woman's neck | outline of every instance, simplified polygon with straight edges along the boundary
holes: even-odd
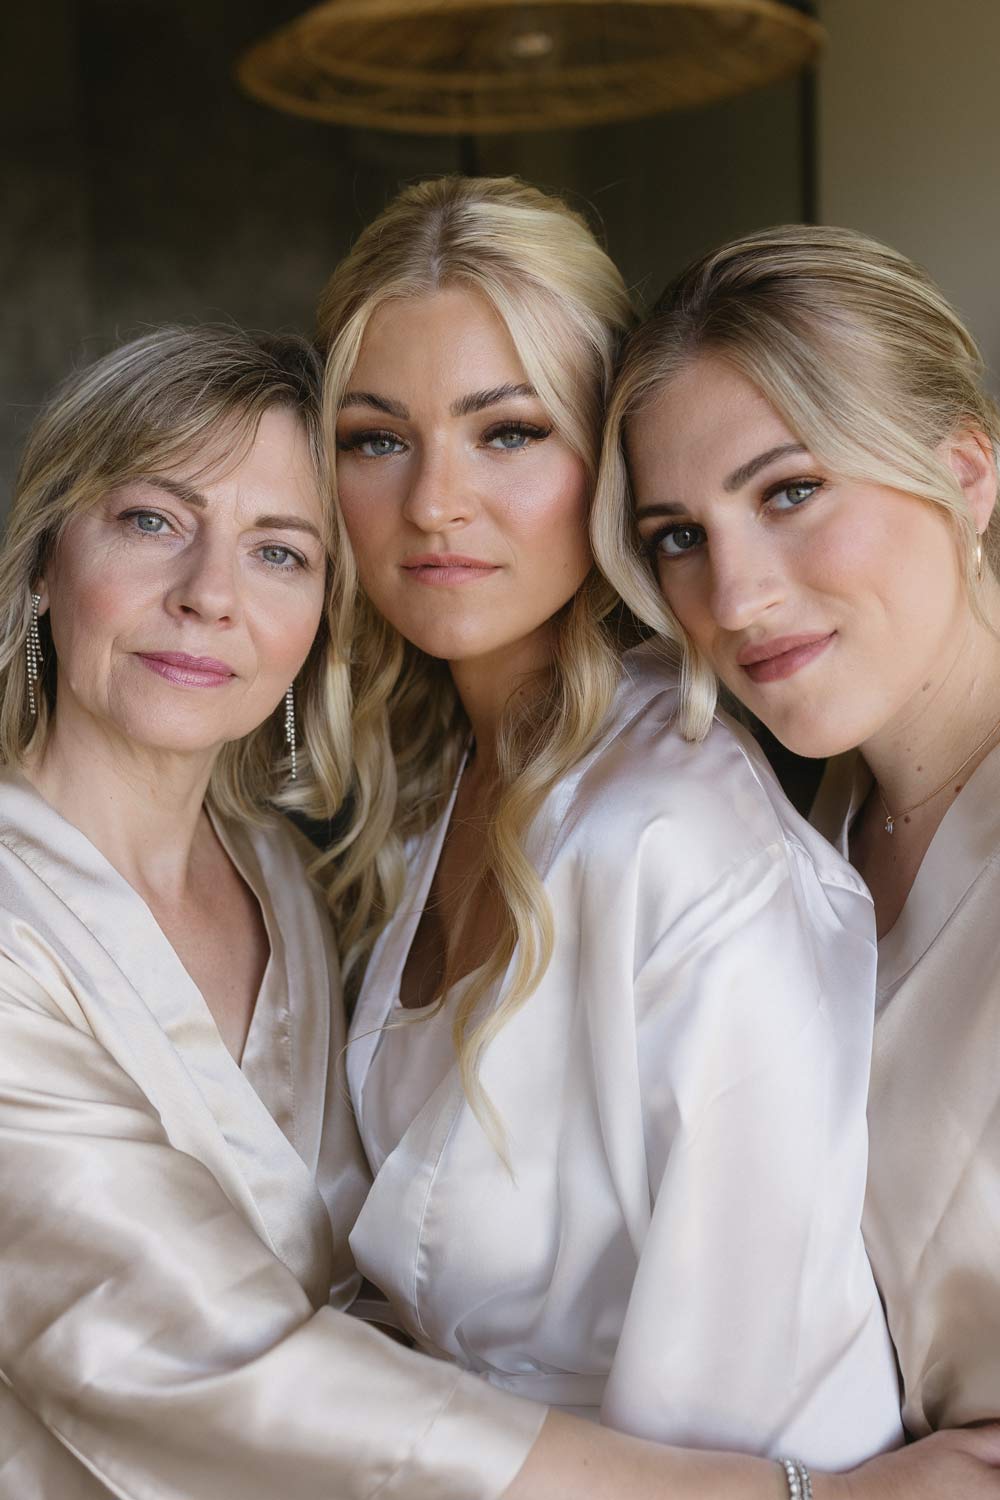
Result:
[[[850,857],[868,885],[874,901],[878,935],[881,939],[896,924],[940,823],[979,763],[1000,743],[1000,641],[991,629],[970,616],[968,628],[943,670],[921,687],[920,700],[897,722],[887,726],[860,748],[874,778],[873,786],[851,827]]]
[[[55,809],[86,836],[135,889],[175,900],[184,895],[199,829],[204,827],[202,808],[215,754],[158,753],[111,737],[86,717],[70,725],[57,715],[43,753],[24,764],[24,775]]]
[[[969,613],[967,624],[935,676],[930,676],[908,708],[861,746],[861,753],[875,778],[878,801],[895,822],[922,807],[936,808],[938,822],[975,767],[1000,738],[1000,636]],[[1000,618],[1000,586],[990,590],[991,617]]]
[[[449,663],[456,690],[469,721],[476,748],[476,764],[484,784],[493,779],[497,765],[497,748],[500,725],[505,708],[514,693],[537,674],[544,671],[552,662],[552,626],[547,623],[531,635],[488,655]]]

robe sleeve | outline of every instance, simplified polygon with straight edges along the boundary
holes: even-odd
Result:
[[[822,884],[804,848],[777,842],[730,871],[662,933],[636,977],[637,1040],[646,1122],[651,1215],[603,1407],[605,1420],[634,1433],[692,1446],[799,1456],[811,1464],[839,1469],[900,1441],[897,1390],[885,1326],[860,1233],[867,1160],[865,1112],[873,1022],[875,946],[870,904],[859,889]]]
[[[6,958],[0,961],[0,1380],[112,1494],[131,1500],[356,1500],[469,1500],[500,1496],[526,1458],[546,1411],[393,1343],[359,1321],[329,1308],[314,1310],[296,1279],[251,1230],[206,1167],[171,1145],[147,1097],[90,1033],[69,1021],[46,991]]]

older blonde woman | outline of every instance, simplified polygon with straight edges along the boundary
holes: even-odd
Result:
[[[871,887],[878,933],[878,1005],[869,1112],[871,1167],[863,1227],[900,1362],[906,1425],[914,1435],[1000,1417],[1000,1285],[995,1254],[1000,1222],[1000,1009],[996,932],[1000,710],[1000,588],[994,573],[999,416],[982,383],[982,360],[970,333],[927,275],[897,252],[848,229],[788,225],[735,241],[690,267],[668,291],[626,351],[612,404],[593,538],[603,568],[635,609],[685,656],[680,722],[695,741],[711,724],[719,681],[795,752],[834,757],[814,815]],[[934,1452],[932,1440],[853,1477],[863,1500],[912,1493]],[[963,1496],[1000,1486],[970,1460],[965,1478],[938,1492]],[[989,1455],[991,1438],[967,1436],[971,1452]]]
[[[347,1058],[352,1093],[374,1183],[350,1240],[357,1259],[421,1347],[462,1364],[496,1385],[664,1442],[741,1449],[844,1468],[899,1440],[896,1373],[859,1229],[866,1168],[864,1112],[872,1025],[874,938],[862,884],[787,804],[750,741],[722,724],[697,748],[671,730],[679,684],[654,649],[622,654],[614,597],[594,569],[587,529],[604,395],[630,308],[620,277],[581,220],[558,201],[512,181],[447,179],[409,189],[368,229],[331,281],[323,305],[329,420],[336,433],[342,656],[351,662],[357,785],[335,891],[357,963],[369,947]],[[787,1495],[786,1470],[747,1461],[717,1468],[704,1460],[705,1493]],[[681,1494],[691,1460],[676,1451],[664,1461]],[[787,1484],[805,1484],[791,1461]]]
[[[270,809],[294,804],[327,815],[340,799],[334,750],[345,728],[332,709],[327,500],[319,479],[316,358],[300,340],[255,340],[232,330],[161,330],[119,350],[72,379],[38,420],[23,461],[0,573],[0,1488],[4,1500],[259,1500],[499,1498],[518,1475],[511,1500],[657,1493],[662,1460],[651,1448],[552,1419],[536,1444],[545,1412],[401,1348],[342,1312],[357,1281],[345,1244],[366,1180],[335,1067],[343,1045],[338,972],[323,902],[307,881],[293,833]]]

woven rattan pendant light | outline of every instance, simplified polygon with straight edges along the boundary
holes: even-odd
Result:
[[[238,63],[238,78],[251,95],[278,108],[318,120],[415,133],[504,132],[572,127],[632,118],[721,99],[794,73],[816,53],[824,32],[801,4],[767,0],[552,0],[534,5],[501,0],[326,0],[248,51]]]

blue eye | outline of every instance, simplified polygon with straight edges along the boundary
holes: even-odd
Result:
[[[342,440],[338,440],[337,445],[339,451],[347,453],[357,453],[364,458],[375,459],[391,456],[404,450],[405,444],[392,432],[380,430],[369,430],[353,434]]]
[[[277,569],[287,570],[291,567],[298,567],[304,565],[301,556],[288,547],[276,544],[269,544],[259,549],[259,554],[266,564]]]
[[[484,434],[483,439],[486,446],[502,451],[510,452],[523,450],[533,443],[542,441],[551,434],[552,429],[521,421],[516,421],[494,426]]]
[[[121,520],[126,522],[134,529],[146,535],[156,536],[161,535],[170,529],[169,523],[165,517],[154,511],[137,511],[129,511],[122,515]]]
[[[702,527],[690,523],[672,526],[661,532],[652,539],[652,550],[662,556],[669,558],[680,557],[700,547],[705,542],[705,533]]]
[[[772,509],[789,510],[799,507],[811,498],[822,486],[823,482],[819,480],[800,479],[789,482],[783,482],[775,488],[770,489],[766,497],[768,503]]]

